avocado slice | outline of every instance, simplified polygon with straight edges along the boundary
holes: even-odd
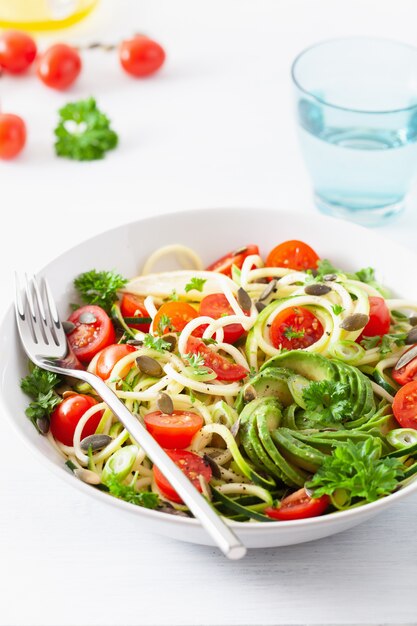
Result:
[[[248,384],[244,386],[238,395],[235,404],[236,410],[240,413],[246,404],[245,397],[248,386],[251,385],[255,390],[257,398],[270,397],[274,397],[278,399],[283,406],[288,406],[294,401],[288,387],[288,379],[292,376],[292,372],[285,368],[267,368],[253,377]]]
[[[303,376],[312,381],[331,380],[335,380],[335,369],[333,366],[333,362],[320,354],[309,352],[305,350],[294,350],[292,351],[284,352],[273,357],[264,363],[259,372],[261,372],[272,367],[286,368],[297,374]]]

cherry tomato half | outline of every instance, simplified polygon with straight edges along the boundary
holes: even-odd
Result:
[[[392,407],[395,418],[403,428],[412,428],[417,430],[417,379],[406,384],[396,393]]]
[[[270,335],[272,343],[276,348],[282,347],[288,350],[305,349],[319,340],[323,334],[324,329],[317,317],[310,311],[302,307],[290,307],[278,313],[272,322],[270,330]]]
[[[249,373],[245,368],[238,364],[232,362],[215,352],[205,345],[203,341],[196,337],[190,336],[187,342],[187,353],[198,354],[203,357],[205,366],[210,368],[216,373],[217,379],[231,382],[241,380],[246,377]]]
[[[73,446],[73,438],[76,427],[79,421],[87,410],[98,402],[92,397],[82,394],[75,394],[65,398],[55,409],[52,413],[50,419],[50,429],[53,436],[64,445]],[[82,431],[81,439],[94,434],[103,415],[103,411],[99,411],[90,418],[85,425]]]
[[[164,49],[155,41],[145,36],[138,35],[131,39],[122,41],[119,50],[119,57],[121,65],[126,72],[136,77],[145,77],[155,73],[164,63],[166,56]]]
[[[197,490],[201,492],[201,486],[198,477],[200,474],[208,483],[212,476],[212,471],[210,467],[201,457],[194,453],[184,450],[164,450],[191,481]],[[153,471],[155,482],[159,490],[164,497],[174,502],[179,503],[183,502],[179,495],[158,468],[154,464]]]
[[[17,156],[22,150],[26,142],[26,127],[24,121],[19,116],[12,114],[0,114],[0,159],[11,159]]]
[[[309,496],[304,488],[302,488],[283,499],[278,507],[269,507],[265,510],[265,514],[274,519],[277,519],[282,521],[289,520],[303,519],[311,517],[315,517],[321,515],[326,510],[330,503],[330,499],[327,495],[317,498],[313,498]]]
[[[369,303],[370,307],[369,314],[369,320],[357,341],[358,342],[365,337],[382,336],[389,332],[390,326],[390,312],[386,304],[385,300],[381,297],[369,296]]]
[[[192,439],[202,426],[204,422],[202,417],[195,413],[184,411],[175,411],[171,414],[162,413],[161,411],[155,411],[144,416],[144,421],[147,429],[155,439],[162,447],[171,449],[174,448],[185,448],[190,445]]]
[[[265,265],[268,267],[282,267],[297,270],[304,271],[308,269],[313,269],[317,268],[317,262],[319,261],[319,257],[315,251],[307,244],[301,241],[295,240],[289,240],[278,245],[268,255]]]
[[[102,350],[97,360],[96,367],[96,372],[98,376],[104,380],[108,379],[116,363],[128,354],[136,351],[135,347],[129,344],[112,344]],[[120,374],[122,378],[126,375],[130,368],[130,365]]]
[[[0,37],[0,67],[6,71],[13,74],[17,74],[25,72],[33,62],[36,56],[37,52],[36,44],[32,37],[23,32],[10,30],[3,33]]]
[[[149,314],[144,305],[144,297],[129,293],[124,293],[121,300],[120,309],[123,317],[149,317]],[[139,330],[145,333],[149,333],[150,323],[144,323],[142,324],[129,324],[129,327]]]
[[[51,88],[59,90],[65,90],[76,80],[81,71],[82,65],[81,58],[77,50],[65,44],[55,44],[49,48],[39,57],[37,65],[37,74],[44,84]]]
[[[190,304],[183,302],[178,302],[174,301],[165,303],[160,307],[153,321],[153,327],[154,333],[164,334],[171,331],[179,332],[183,330],[187,323],[198,316],[197,312]],[[166,319],[167,325],[163,328],[161,328],[161,322],[163,315]]]
[[[202,299],[199,308],[199,315],[211,317],[214,319],[218,319],[225,315],[233,315],[235,314],[225,295],[221,293],[217,293],[208,295]],[[245,332],[243,326],[240,324],[233,323],[223,327],[224,333],[224,342],[232,344],[237,341]],[[203,331],[197,336],[202,336],[202,334],[208,325],[204,325],[198,328]]]
[[[115,342],[115,333],[114,328],[110,319],[106,312],[100,307],[96,305],[87,305],[81,307],[72,313],[68,320],[77,326],[72,332],[66,336],[74,353],[80,361],[84,363],[88,362],[101,350],[107,346]],[[84,322],[91,316],[91,322]]]
[[[393,379],[401,385],[405,385],[405,384],[417,379],[417,356],[408,363],[408,364],[397,370],[393,369],[391,374]],[[411,346],[410,350],[415,347],[416,346]]]
[[[259,249],[257,245],[249,244],[227,254],[208,266],[206,270],[213,271],[224,274],[230,277],[231,273],[232,265],[236,265],[240,270],[246,257],[253,255],[259,255]]]

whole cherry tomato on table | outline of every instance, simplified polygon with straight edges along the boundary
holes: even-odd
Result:
[[[143,35],[137,35],[131,39],[122,41],[119,48],[119,57],[121,65],[126,72],[136,77],[146,77],[156,72],[163,64],[166,57],[165,52],[161,45],[149,38]]]
[[[23,32],[11,30],[3,33],[0,37],[0,68],[12,74],[17,74],[25,72],[33,62],[36,56],[37,52],[36,44],[32,37]]]
[[[25,145],[26,141],[26,127],[24,121],[19,116],[12,114],[0,114],[0,158],[5,160],[12,159],[20,153]]]
[[[67,397],[55,408],[50,417],[50,429],[53,436],[64,445],[73,446],[73,438],[76,427],[79,421],[88,409],[98,403],[93,397],[82,394],[75,394]],[[87,422],[82,430],[81,439],[94,434],[103,415],[103,411],[97,411]]]
[[[76,49],[65,44],[55,44],[49,48],[39,57],[37,65],[37,72],[38,76],[44,84],[51,88],[59,90],[65,90],[76,80],[81,71],[82,66],[81,57]]]

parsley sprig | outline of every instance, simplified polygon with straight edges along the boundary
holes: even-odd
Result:
[[[155,337],[148,333],[143,338],[143,343],[144,347],[155,350],[155,351],[162,352],[171,348],[171,344],[163,339],[162,337]]]
[[[388,333],[382,336],[378,335],[370,337],[364,336],[360,342],[361,346],[368,350],[379,346],[379,351],[382,357],[394,351],[395,348],[404,346],[407,337],[407,333]]]
[[[98,109],[94,98],[68,103],[59,110],[59,122],[54,132],[56,137],[55,150],[58,156],[80,161],[95,160],[104,158],[106,152],[116,147],[118,142],[118,135],[110,128],[110,120],[103,112]]]
[[[200,292],[204,291],[203,290],[204,284],[208,281],[205,279],[197,277],[193,277],[185,286],[185,292],[188,293],[189,291],[196,290]]]
[[[112,495],[118,498],[136,505],[151,509],[155,509],[160,503],[159,496],[155,493],[145,491],[139,492],[132,486],[122,484],[115,475],[111,475],[106,479],[105,483]]]
[[[29,405],[25,412],[35,426],[39,431],[37,421],[43,418],[48,418],[54,409],[63,399],[54,390],[56,386],[63,381],[57,374],[43,370],[37,366],[34,366],[30,374],[21,380],[21,389],[34,400]]]
[[[395,458],[380,458],[380,444],[374,438],[370,438],[356,444],[349,440],[335,448],[331,456],[327,457],[320,468],[306,486],[313,491],[315,498],[324,495],[331,495],[337,490],[345,490],[349,504],[354,498],[371,502],[392,492],[403,475],[401,468],[401,462]]]
[[[294,330],[292,326],[289,326],[285,328],[284,332],[284,336],[288,339],[299,338],[303,338],[305,335],[305,331],[306,330],[302,329],[298,331]]]
[[[189,354],[184,355],[184,359],[188,361],[189,365],[193,369],[193,374],[198,375],[203,375],[211,373],[212,371],[211,369],[205,366],[204,357],[199,354],[187,353]]]
[[[160,319],[158,324],[157,331],[160,335],[166,334],[167,333],[173,330],[173,327],[172,322],[170,317],[164,314],[163,314]]]
[[[303,392],[303,397],[306,407],[306,412],[305,417],[316,426],[323,426],[336,423],[342,423],[352,412],[353,408],[349,398],[350,390],[349,385],[339,382],[327,380],[311,382]]]
[[[127,282],[121,275],[110,271],[96,271],[95,269],[81,274],[74,279],[74,286],[78,291],[84,304],[92,304],[100,306],[108,313],[110,313],[111,307],[118,298],[117,293]]]

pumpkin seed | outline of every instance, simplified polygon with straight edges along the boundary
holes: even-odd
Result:
[[[266,299],[275,291],[277,284],[277,280],[273,279],[266,287],[261,294],[258,299],[258,301],[262,301]]]
[[[65,333],[66,334],[70,334],[76,327],[77,326],[73,323],[69,321],[63,321],[62,324],[63,329]]]
[[[266,305],[262,302],[259,301],[255,303],[255,307],[259,313],[265,309],[266,307]]]
[[[94,472],[87,469],[81,468],[76,468],[73,473],[76,477],[82,481],[88,484],[93,485],[99,485],[101,481],[99,476]]]
[[[413,326],[417,326],[417,316],[411,316],[409,319],[409,323]]]
[[[246,403],[256,399],[257,395],[255,388],[250,384],[247,384],[245,388],[243,393],[243,397]]]
[[[163,392],[161,392],[158,397],[157,401],[157,405],[159,409],[162,413],[169,414],[171,415],[174,411],[174,407],[173,402],[171,398],[167,393]]]
[[[101,449],[105,447],[114,440],[109,435],[101,434],[94,434],[89,436],[88,436],[81,440],[80,446],[83,451],[88,452],[91,446],[92,451],[96,451]]]
[[[136,358],[136,363],[140,371],[143,373],[153,377],[161,377],[163,374],[163,370],[160,364],[154,359],[150,357],[145,355],[141,355]]]
[[[91,324],[96,323],[97,319],[94,314],[91,314],[93,313],[87,311],[87,312],[82,313],[78,318],[80,323],[87,324]]]
[[[230,430],[230,431],[234,438],[236,438],[237,435],[240,427],[240,417],[232,426]]]
[[[171,352],[174,352],[175,349],[177,344],[177,338],[176,336],[172,334],[167,334],[169,335],[163,335],[162,339],[166,342],[170,344],[170,347],[167,349]]]
[[[326,274],[323,276],[323,280],[326,281],[333,281],[337,280],[337,275],[333,273],[334,274]]]
[[[203,454],[203,461],[211,467],[213,477],[219,479],[221,478],[221,472],[219,466],[211,456],[207,454]]]
[[[237,293],[237,296],[238,302],[242,309],[246,311],[250,310],[252,305],[252,301],[248,293],[241,287],[240,287]]]
[[[325,285],[321,283],[312,283],[314,284],[307,285],[304,289],[305,293],[309,295],[320,296],[325,295],[331,291],[333,289],[327,285]]]
[[[364,328],[369,321],[369,316],[365,314],[360,313],[356,313],[345,318],[340,325],[341,328],[348,331],[355,331]]]
[[[141,346],[143,345],[143,341],[142,340],[134,339],[130,339],[125,342],[128,344],[134,346]]]
[[[407,345],[417,344],[417,327],[414,327],[414,328],[410,330],[406,338],[405,343]]]
[[[45,435],[49,432],[49,428],[50,424],[48,419],[44,416],[39,418],[36,421],[36,425],[38,429],[41,434]]]

